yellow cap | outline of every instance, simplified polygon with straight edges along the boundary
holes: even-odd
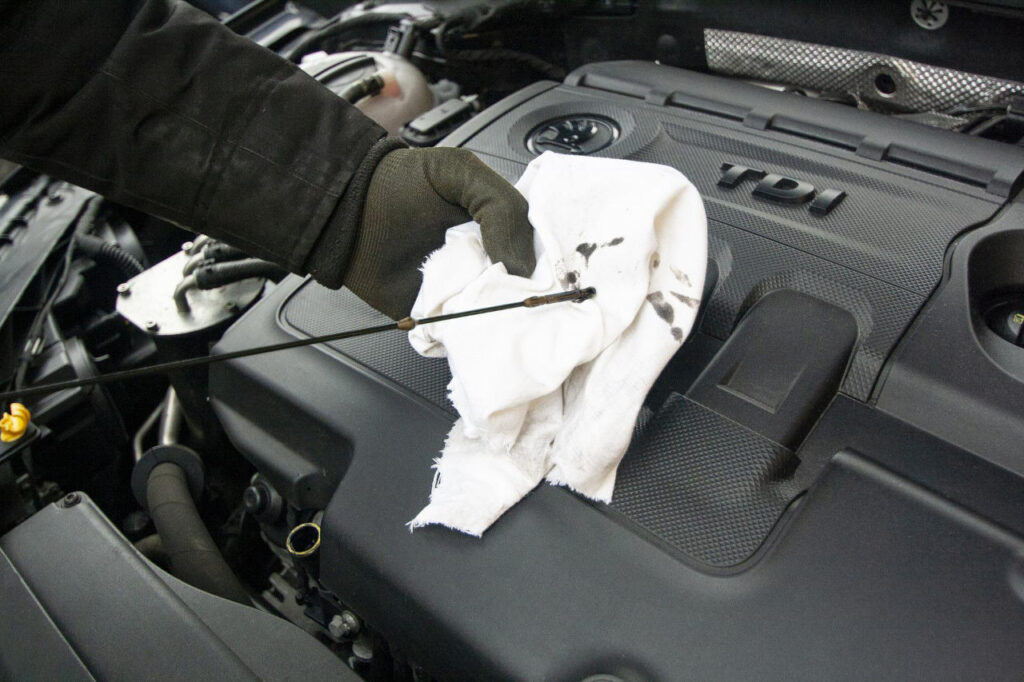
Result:
[[[23,404],[17,403],[12,403],[10,407],[10,412],[5,412],[0,420],[0,442],[12,442],[17,440],[23,436],[28,426],[31,416],[30,412]]]

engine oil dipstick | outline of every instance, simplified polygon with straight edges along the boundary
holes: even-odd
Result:
[[[216,355],[202,356],[126,370],[113,372],[86,378],[46,384],[0,393],[0,401],[33,397],[73,388],[121,381],[173,371],[208,365],[218,362],[320,343],[325,343],[394,330],[409,331],[420,325],[443,322],[449,320],[491,313],[518,308],[532,308],[566,302],[582,302],[595,297],[597,292],[594,286],[582,289],[578,288],[556,293],[529,297],[520,301],[465,311],[415,319],[408,317],[396,322],[263,346],[228,352]]]

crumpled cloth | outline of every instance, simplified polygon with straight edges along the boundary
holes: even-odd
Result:
[[[536,269],[530,278],[510,276],[501,263],[491,263],[483,249],[478,224],[469,223],[449,229],[445,244],[423,264],[423,283],[411,315],[416,318],[500,304],[579,287],[596,287],[596,297],[588,301],[517,309],[416,327],[409,335],[411,345],[424,356],[447,357],[453,374],[448,394],[459,415],[437,460],[429,504],[409,523],[411,529],[434,523],[477,536],[544,479],[598,501],[611,501],[617,467],[628,446],[640,407],[657,376],[691,331],[699,307],[707,260],[706,216],[697,190],[681,173],[664,165],[548,153],[534,159],[516,185],[530,203],[529,217],[535,229]]]

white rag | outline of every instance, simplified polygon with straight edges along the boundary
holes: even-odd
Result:
[[[580,287],[596,287],[596,297],[588,301],[518,309],[417,327],[408,335],[414,348],[424,356],[448,357],[453,377],[447,389],[459,415],[437,460],[429,504],[409,523],[410,529],[437,523],[477,537],[544,478],[596,500],[610,502],[618,464],[627,449],[640,406],[657,376],[692,329],[699,305],[706,270],[707,240],[705,212],[697,190],[680,172],[665,166],[629,161],[545,153],[529,165],[516,186],[529,202],[529,219],[535,229],[536,269],[530,278],[509,275],[502,263],[492,263],[484,252],[478,224],[469,223],[449,229],[444,245],[423,264],[423,283],[411,315],[416,318],[467,310]]]

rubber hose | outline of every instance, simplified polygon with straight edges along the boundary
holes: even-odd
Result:
[[[204,247],[202,251],[204,258],[218,262],[231,261],[249,258],[249,255],[243,250],[233,246],[219,242],[215,242]]]
[[[75,231],[76,239],[86,234],[94,229],[98,221],[100,212],[103,206],[103,197],[96,196],[89,199],[86,207],[79,218],[75,227]]]
[[[353,105],[365,98],[379,94],[385,85],[383,77],[380,73],[376,73],[360,79],[348,85],[340,94],[341,98]]]
[[[253,277],[265,277],[272,280],[279,280],[287,271],[279,265],[260,259],[246,259],[244,260],[213,264],[199,268],[193,273],[199,289],[212,289],[245,279]]]
[[[113,243],[108,242],[91,235],[76,235],[76,244],[82,252],[100,262],[112,265],[120,269],[128,279],[141,273],[144,269],[141,263],[129,253]]]
[[[158,534],[154,533],[138,540],[134,544],[135,548],[146,558],[158,566],[167,570],[170,564],[169,559],[164,549],[162,541]]]
[[[296,61],[309,52],[314,45],[336,34],[361,26],[382,23],[394,23],[406,18],[408,14],[386,13],[366,13],[358,16],[331,23],[302,38],[282,56],[291,61]]]
[[[454,61],[472,62],[489,61],[509,61],[519,63],[530,68],[551,80],[560,81],[565,77],[566,73],[562,67],[552,64],[532,54],[506,48],[471,49],[467,50],[451,49],[446,42],[447,32],[461,20],[457,17],[447,19],[435,32],[435,45],[442,57]]]
[[[519,63],[552,80],[561,81],[566,75],[565,69],[544,60],[531,54],[514,50],[503,48],[460,50],[446,49],[442,56],[452,61],[469,62],[505,61]]]
[[[165,462],[156,466],[149,475],[146,495],[150,514],[169,560],[172,574],[199,589],[247,606],[251,605],[249,596],[222,556],[199,515],[191,496],[184,471],[175,463]]]

